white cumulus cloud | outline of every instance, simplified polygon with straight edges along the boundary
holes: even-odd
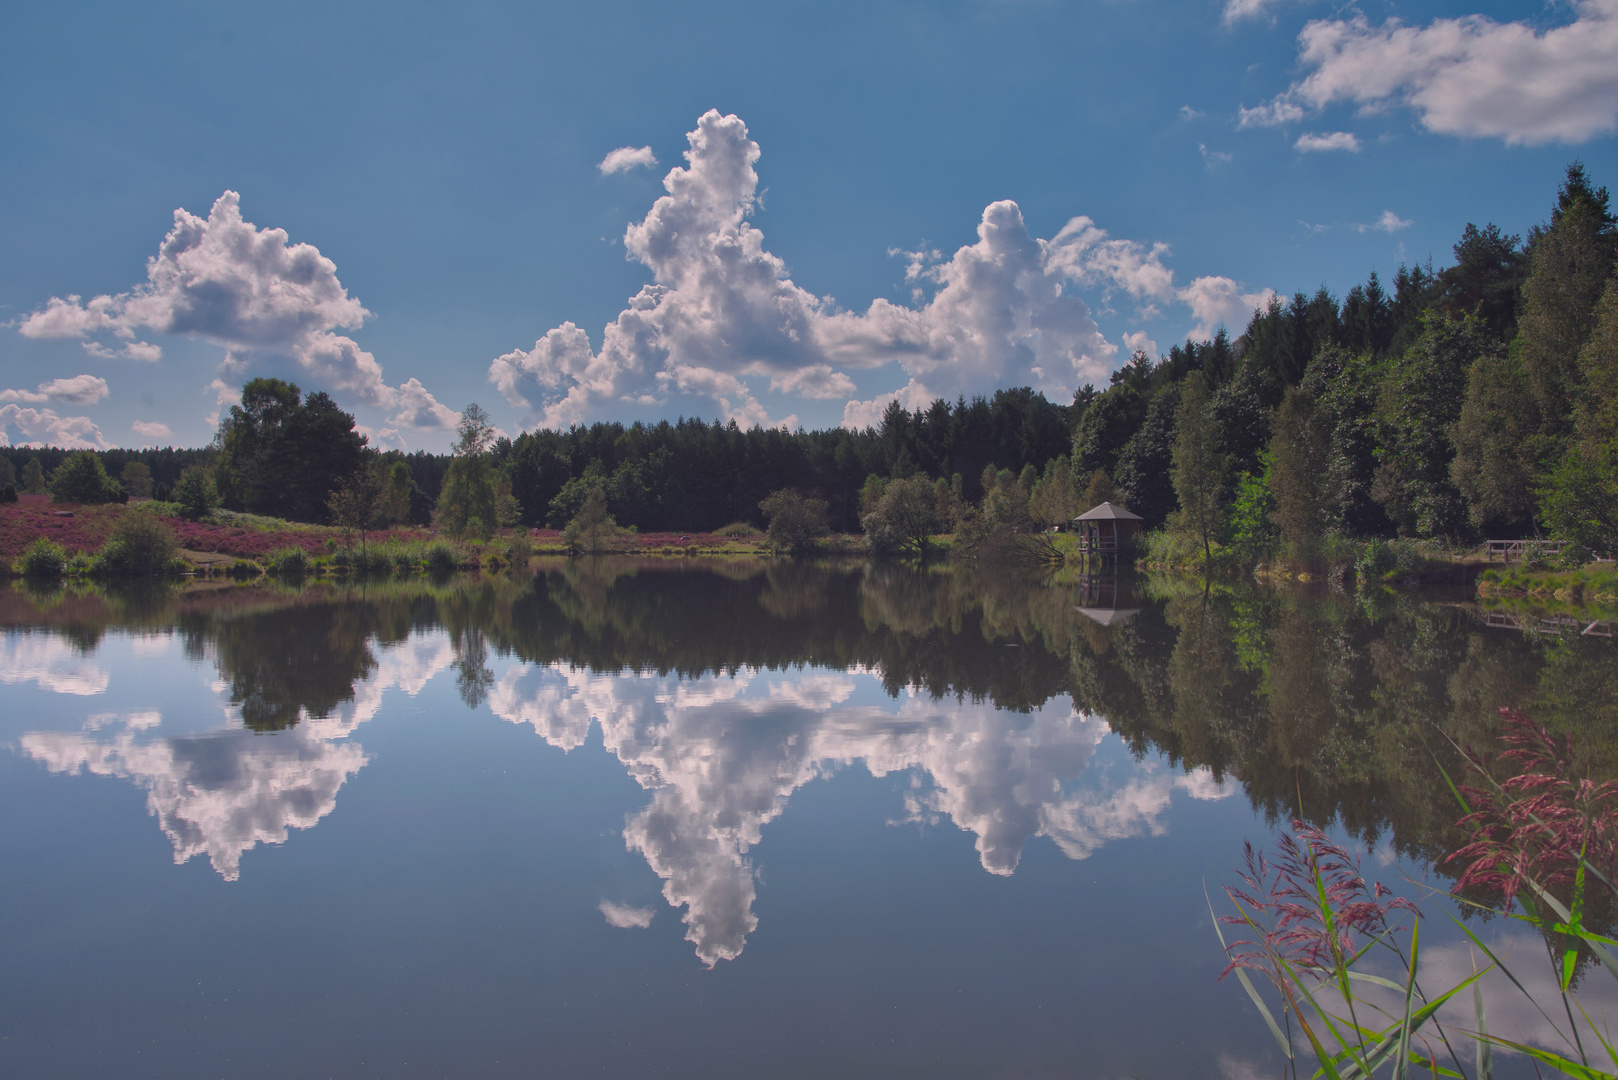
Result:
[[[109,396],[109,388],[105,380],[95,376],[86,374],[40,383],[35,391],[14,390],[10,389],[0,391],[0,401],[11,402],[42,403],[53,400],[79,405],[93,404]]]
[[[1276,295],[1273,289],[1266,288],[1252,292],[1243,292],[1240,285],[1230,278],[1221,276],[1205,276],[1194,279],[1189,286],[1179,292],[1179,299],[1190,306],[1197,324],[1190,333],[1195,338],[1210,338],[1220,326],[1225,326],[1234,335],[1242,332],[1254,311],[1265,306]]]
[[[1338,151],[1357,152],[1361,149],[1360,140],[1353,134],[1348,132],[1333,132],[1324,134],[1308,133],[1300,136],[1293,145],[1301,153]]]
[[[147,445],[154,445],[160,442],[168,442],[172,440],[173,434],[169,426],[165,423],[152,421],[134,421],[131,426],[132,433],[147,441]]]
[[[912,293],[907,304],[877,298],[864,312],[846,310],[798,285],[749,220],[758,203],[760,150],[739,118],[709,111],[689,135],[685,163],[664,177],[665,194],[623,236],[627,256],[650,270],[653,278],[604,329],[597,343],[572,321],[548,331],[529,348],[515,349],[492,360],[488,377],[512,405],[529,411],[528,421],[559,428],[615,403],[649,406],[682,397],[717,401],[723,414],[742,423],[768,423],[761,392],[813,400],[851,399],[856,389],[850,370],[893,369],[912,386],[948,395],[1023,382],[1060,395],[1104,377],[1115,362],[1118,346],[1104,338],[1079,290],[1088,289],[1129,300],[1144,318],[1177,299],[1166,245],[1112,237],[1087,216],[1074,217],[1048,241],[1032,235],[1015,201],[996,201],[983,210],[975,241],[947,256],[937,251],[904,252]],[[849,401],[846,423],[868,413],[870,402]]]
[[[423,400],[424,391],[414,379],[409,402],[400,403],[400,392],[387,384],[377,359],[340,331],[358,328],[370,314],[339,280],[335,264],[310,243],[293,243],[283,228],[260,228],[243,219],[238,192],[227,190],[216,200],[205,219],[180,208],[174,211],[174,224],[147,266],[147,280],[117,295],[54,297],[18,323],[19,332],[30,338],[90,338],[104,334],[123,341],[116,349],[100,340],[84,341],[85,350],[101,358],[120,356],[155,362],[163,353],[159,346],[134,339],[140,330],[200,339],[227,349],[224,367],[233,373],[264,357],[286,357],[296,363],[300,378],[380,407],[396,407],[430,427],[442,426],[442,416]]]
[[[1395,233],[1411,226],[1414,222],[1401,218],[1391,210],[1385,210],[1376,222],[1367,224],[1363,223],[1352,225],[1356,231],[1362,233],[1373,231],[1385,232],[1390,234]]]
[[[14,403],[0,407],[0,445],[27,446],[54,446],[70,449],[108,449],[109,445],[93,420],[86,416],[62,417],[52,410],[27,408]]]
[[[604,176],[638,167],[650,167],[659,164],[650,146],[636,147],[621,147],[608,153],[598,165],[599,170]]]
[[[1618,0],[1576,0],[1574,22],[1541,32],[1525,22],[1499,23],[1481,15],[1439,19],[1424,27],[1411,26],[1394,17],[1376,27],[1361,15],[1348,20],[1312,20],[1300,34],[1300,66],[1310,73],[1268,104],[1242,112],[1241,125],[1288,123],[1335,102],[1352,102],[1369,111],[1398,105],[1412,109],[1427,130],[1460,136],[1498,138],[1509,144],[1580,143],[1618,128]]]
[[[643,929],[650,926],[657,912],[651,908],[641,908],[622,904],[603,899],[598,906],[608,924],[618,928],[634,928]]]

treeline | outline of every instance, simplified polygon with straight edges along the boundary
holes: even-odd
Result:
[[[1259,549],[1278,545],[1295,550],[1328,535],[1437,537],[1456,541],[1552,534],[1586,550],[1618,551],[1614,512],[1618,510],[1618,280],[1612,276],[1618,232],[1606,188],[1595,188],[1580,164],[1569,166],[1548,223],[1531,230],[1526,242],[1493,226],[1468,225],[1454,248],[1455,265],[1442,269],[1401,267],[1389,293],[1374,273],[1340,303],[1325,289],[1269,303],[1237,341],[1188,342],[1154,364],[1141,354],[1113,376],[1109,388],[1079,403],[1071,464],[1078,482],[1105,472],[1126,504],[1151,526],[1167,523],[1194,534],[1211,525],[1219,539]],[[1187,505],[1185,483],[1210,481],[1219,489],[1212,506]]]
[[[735,521],[763,524],[762,501],[787,488],[824,503],[830,528],[856,532],[886,480],[925,479],[936,483],[939,528],[976,520],[982,531],[1003,517],[1017,529],[1060,521],[1101,496],[1121,501],[1155,527],[1248,553],[1306,548],[1326,537],[1434,537],[1457,541],[1552,534],[1585,551],[1618,551],[1618,280],[1612,275],[1618,231],[1608,192],[1571,164],[1546,223],[1519,237],[1469,223],[1455,245],[1453,266],[1402,266],[1388,285],[1373,273],[1340,301],[1325,289],[1270,302],[1236,339],[1189,340],[1155,361],[1140,352],[1100,389],[1087,385],[1063,406],[1026,387],[909,410],[894,402],[875,429],[785,432],[689,419],[651,424],[601,423],[476,442],[475,463],[458,454],[377,454],[330,399],[275,380],[253,380],[209,450],[102,451],[112,478],[133,460],[147,466],[154,490],[174,485],[188,465],[207,460],[224,506],[305,521],[330,521],[332,493],[380,460],[400,504],[407,471],[410,520],[427,521],[449,488],[457,519],[561,528],[599,487],[617,524],[647,531],[707,531]],[[5,448],[2,461],[20,477],[31,459],[50,476],[67,452]],[[988,512],[991,495],[1011,510]]]

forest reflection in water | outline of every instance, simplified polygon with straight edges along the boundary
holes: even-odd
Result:
[[[107,689],[95,655],[106,634],[177,645],[187,659],[214,667],[225,726],[171,735],[155,710],[95,711],[77,728],[23,732],[18,749],[54,772],[119,776],[141,787],[179,862],[204,854],[227,880],[239,877],[244,852],[320,822],[368,758],[353,732],[377,714],[389,689],[412,695],[447,672],[467,708],[484,707],[566,751],[585,744],[593,728],[651,800],[624,823],[623,840],[655,871],[704,963],[737,957],[757,924],[752,850],[804,784],[857,761],[875,775],[911,772],[906,821],[948,821],[972,835],[983,870],[1006,876],[1036,836],[1081,859],[1108,841],[1155,831],[1172,794],[1207,799],[1240,792],[1270,817],[1296,813],[1431,864],[1456,846],[1453,800],[1438,769],[1459,767],[1454,746],[1490,746],[1503,704],[1526,709],[1554,728],[1576,729],[1591,772],[1613,775],[1618,652],[1610,641],[1578,635],[1532,635],[1488,627],[1469,604],[1381,591],[1358,594],[1215,587],[1174,579],[1048,579],[886,566],[830,566],[772,561],[677,566],[663,560],[547,563],[536,573],[429,581],[35,593],[16,586],[0,598],[0,680],[88,698]],[[1118,784],[1077,783],[1108,732],[1118,734],[1145,764]],[[649,915],[606,899],[601,910],[614,925],[638,925]]]

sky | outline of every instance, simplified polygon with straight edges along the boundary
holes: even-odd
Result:
[[[1596,183],[1618,187],[1618,0],[1541,5],[1470,0],[1330,6],[1309,0],[1004,0],[642,4],[158,3],[6,4],[0,22],[0,437],[7,445],[203,446],[248,379],[270,375],[330,393],[378,447],[443,451],[466,404],[482,404],[502,431],[686,416],[807,429],[874,424],[885,407],[1029,384],[1060,403],[1130,359],[1227,326],[1234,336],[1271,292],[1346,291],[1374,270],[1388,280],[1402,263],[1445,263],[1468,221],[1520,234],[1546,219],[1566,164],[1582,159]]]

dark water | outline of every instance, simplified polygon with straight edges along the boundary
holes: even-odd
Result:
[[[1215,982],[1222,963],[1205,900],[1276,817],[1302,812],[1364,845],[1371,871],[1424,873],[1459,841],[1438,768],[1460,743],[1488,745],[1506,703],[1582,732],[1591,768],[1611,772],[1618,652],[1608,638],[1493,628],[1474,606],[1431,598],[1214,590],[1167,582],[1085,583],[757,562],[703,568],[631,563],[557,564],[532,577],[171,591],[0,593],[0,1075],[23,1077],[451,1076],[896,1077],[1277,1076],[1280,1055],[1238,987]]]

